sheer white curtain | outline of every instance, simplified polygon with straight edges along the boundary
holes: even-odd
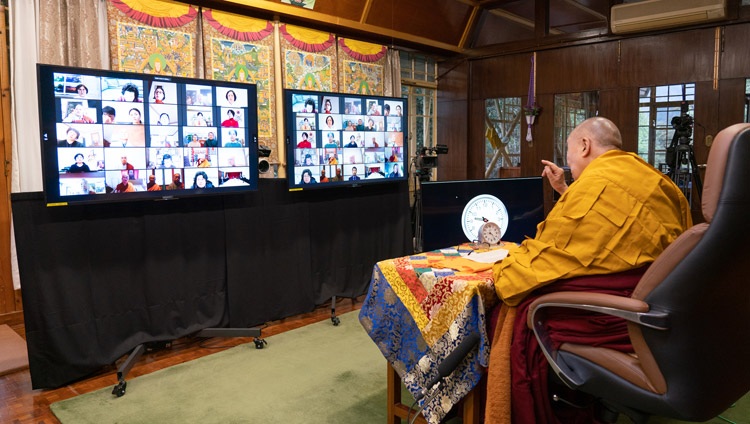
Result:
[[[392,48],[388,48],[387,52],[385,68],[384,87],[384,95],[386,96],[401,97],[401,71],[399,51]]]
[[[83,67],[102,68],[108,65],[108,49],[106,0],[9,0],[10,24],[10,54],[12,101],[12,165],[11,188],[12,193],[39,191],[43,190],[39,133],[36,62]],[[11,247],[14,288],[20,288],[14,237],[11,237]]]

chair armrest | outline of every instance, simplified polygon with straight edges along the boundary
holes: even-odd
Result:
[[[662,330],[667,329],[666,313],[654,311],[650,311],[650,307],[646,302],[632,298],[600,293],[563,291],[543,295],[533,301],[529,307],[527,315],[527,327],[533,329],[536,315],[541,309],[549,307],[578,309],[591,311],[607,315],[616,316],[638,324]]]
[[[542,311],[546,308],[566,308],[584,310],[622,318],[629,321],[659,329],[666,329],[667,314],[660,311],[650,311],[650,306],[645,302],[634,298],[599,293],[562,291],[543,295],[533,301],[529,307],[527,315],[527,326],[534,332],[541,350],[553,371],[568,387],[575,389],[583,384],[583,380],[563,361],[558,359],[558,353],[544,325]]]

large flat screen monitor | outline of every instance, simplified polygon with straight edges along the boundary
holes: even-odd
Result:
[[[490,221],[496,222],[503,229],[502,240],[520,243],[525,237],[535,237],[537,224],[544,219],[544,206],[542,177],[530,177],[518,178],[439,182],[423,182],[421,186],[423,250],[428,251],[457,245],[461,243],[479,240],[478,230],[482,223]]]
[[[362,186],[372,184],[408,180],[408,156],[407,114],[407,101],[403,98],[292,90],[286,89],[284,96],[286,129],[288,180],[290,190],[302,190],[349,186]]]
[[[45,194],[48,205],[157,199],[172,199],[186,196],[209,195],[257,189],[258,178],[257,125],[257,98],[255,85],[186,78],[67,67],[38,64],[39,111]]]

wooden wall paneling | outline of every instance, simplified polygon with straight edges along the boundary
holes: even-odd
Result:
[[[750,77],[750,55],[747,54],[747,46],[750,45],[750,25],[732,25],[724,28],[723,51],[721,55],[720,76],[721,79],[737,78],[745,78]]]
[[[0,278],[0,315],[14,312],[21,309],[20,304],[20,299],[17,299],[12,280],[10,242],[11,238],[10,227],[11,214],[10,193],[11,182],[10,180],[12,159],[11,154],[12,149],[11,130],[11,93],[8,50],[5,48],[7,44],[6,17],[6,8],[0,5],[0,47],[0,87],[0,146]]]
[[[472,99],[469,103],[468,132],[469,142],[467,148],[468,155],[467,160],[467,172],[466,179],[484,179],[485,167],[485,99]]]
[[[720,91],[713,89],[712,81],[696,82],[696,90],[694,112],[693,144],[696,161],[699,165],[707,163],[708,149],[705,140],[708,135],[715,136],[720,129],[719,124],[718,104],[719,104]]]
[[[442,181],[467,179],[468,159],[470,155],[468,151],[469,139],[467,117],[469,113],[469,107],[467,101],[470,67],[468,61],[457,63],[439,63],[438,75],[440,76],[438,83],[439,87],[437,102],[437,143],[448,145],[449,153],[438,158],[438,171],[437,178]]]
[[[599,91],[599,116],[607,118],[614,122],[620,130],[623,142],[623,150],[637,152],[638,122],[638,108],[639,100],[637,87],[626,87],[622,88],[614,88]]]
[[[734,78],[720,81],[717,101],[717,105],[715,113],[718,119],[716,129],[720,130],[734,124],[744,122],[745,116],[745,91],[746,77]]]
[[[415,0],[401,0],[397,2],[390,0],[371,0],[372,4],[365,23],[412,34],[417,34],[421,37],[454,45],[458,45],[463,34],[473,8],[468,4],[453,0],[433,0],[430,5],[430,9],[426,11],[424,2]]]
[[[438,102],[438,114],[441,118],[437,122],[438,144],[446,144],[449,150],[448,154],[439,155],[438,162],[438,179],[442,181],[467,179],[467,167],[472,154],[468,149],[469,144],[467,116],[468,105],[466,100]]]
[[[471,78],[470,87],[472,99],[485,98],[527,96],[531,61],[531,53],[512,55],[475,60],[471,61]]]
[[[520,168],[522,177],[535,176],[541,175],[543,168],[541,159],[552,160],[554,147],[553,145],[554,123],[554,94],[539,94],[537,91],[537,104],[542,107],[542,112],[537,118],[532,131],[533,141],[530,143],[525,140],[527,129],[525,121],[522,125],[521,158]],[[544,197],[545,203],[545,210],[549,211],[554,203],[554,193],[546,182],[544,183],[545,189]],[[524,104],[527,104],[526,96],[524,96]]]
[[[617,43],[600,43],[538,52],[537,57],[537,93],[546,93],[557,94],[599,90],[618,86]]]
[[[468,89],[470,66],[468,61],[463,60],[460,62],[442,62],[438,64],[438,83],[439,89],[437,93],[437,99],[438,103],[442,101],[461,100],[467,100],[469,93]]]
[[[621,45],[621,74],[620,85],[627,87],[674,84],[686,82],[709,81],[713,78],[714,28],[709,28],[689,31],[669,33],[645,37],[640,37],[622,40]]]

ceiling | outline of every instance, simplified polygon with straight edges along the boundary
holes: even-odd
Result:
[[[612,37],[609,27],[610,9],[617,4],[641,2],[645,0],[175,0],[194,5],[283,22],[331,32],[348,37],[431,53],[443,58],[476,57],[519,51],[528,51],[564,43],[588,42]],[[725,0],[729,19],[750,20],[750,7],[744,6],[749,0]],[[315,2],[312,9],[294,5],[289,2]],[[674,4],[686,0],[662,0]]]
[[[584,32],[607,34],[610,6],[628,1],[618,0],[316,0],[312,10],[275,0],[193,0],[191,4],[288,22],[331,31],[351,37],[450,56],[479,51],[488,47],[551,36],[562,36]]]

